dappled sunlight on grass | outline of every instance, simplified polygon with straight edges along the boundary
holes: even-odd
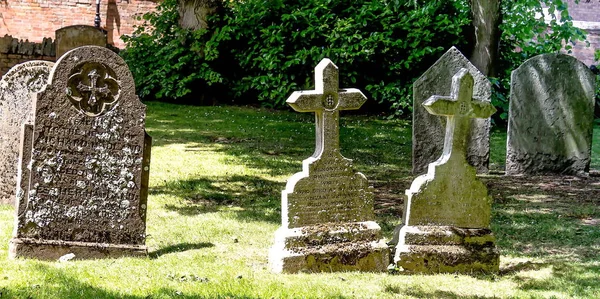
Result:
[[[128,258],[61,263],[6,259],[14,214],[12,206],[0,205],[0,286],[0,298],[295,298],[541,298],[554,296],[558,298],[600,298],[600,264],[600,178],[548,177],[513,178],[495,175],[481,176],[494,200],[492,226],[501,255],[501,272],[496,274],[389,275],[384,273],[337,273],[282,275],[270,273],[266,257],[281,220],[281,191],[290,175],[302,170],[302,160],[312,155],[315,145],[314,114],[240,107],[194,107],[148,102],[148,130],[153,139],[147,221],[148,258]],[[384,120],[377,117],[341,114],[340,123],[340,141],[342,154],[353,161],[356,170],[362,172],[374,187],[376,219],[388,241],[401,216],[404,193],[415,177],[411,174],[411,140],[410,123],[404,120]],[[491,159],[492,170],[502,171],[504,164],[502,152],[492,148]],[[505,146],[506,133],[496,130],[492,134],[492,147]]]

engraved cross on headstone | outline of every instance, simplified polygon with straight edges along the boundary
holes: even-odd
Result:
[[[305,91],[296,91],[286,101],[293,109],[299,112],[315,112],[316,118],[316,147],[313,157],[318,159],[324,153],[335,152],[339,154],[339,110],[355,110],[360,108],[366,100],[366,96],[358,89],[339,89],[339,74],[337,66],[330,60],[325,57],[315,68],[315,90]]]
[[[466,159],[466,152],[470,129],[470,118],[488,118],[497,111],[491,103],[473,98],[473,91],[474,81],[472,76],[467,69],[463,68],[453,76],[451,93],[450,97],[446,97],[434,95],[422,104],[430,114],[443,116],[447,116],[446,127],[446,132],[442,157],[450,158],[452,156],[458,158]]]
[[[97,71],[97,70],[93,69],[88,75],[90,79],[90,86],[85,85],[80,82],[77,87],[81,92],[91,92],[90,96],[87,102],[89,106],[95,106],[99,99],[97,95],[98,93],[106,97],[110,93],[110,89],[106,85],[103,87],[97,87],[98,80],[100,76]]]

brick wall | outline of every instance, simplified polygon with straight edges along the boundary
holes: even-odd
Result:
[[[587,48],[585,42],[581,42],[574,45],[572,55],[576,57],[588,65],[597,64],[599,63],[594,61],[594,53],[596,50],[600,50],[600,0],[581,0],[576,5],[574,0],[567,0],[569,11],[573,19],[574,25],[587,31],[588,33],[588,37],[587,41],[591,44]]]
[[[585,42],[578,42],[577,44],[573,45],[572,54],[570,54],[574,56],[589,66],[592,65],[599,65],[600,63],[594,61],[594,54],[596,50],[600,50],[600,30],[587,30],[588,34],[587,41],[591,44],[588,48]]]
[[[600,22],[600,0],[580,0],[579,4],[575,4],[575,0],[567,0],[569,11],[574,20],[580,21],[595,22]]]
[[[96,6],[95,0],[0,0],[0,36],[7,34],[20,39],[27,39],[33,42],[41,42],[44,37],[54,38],[54,31],[60,28],[72,25],[94,25],[95,10]],[[101,26],[108,32],[108,42],[119,48],[123,48],[124,44],[120,38],[121,35],[132,34],[134,25],[141,24],[134,18],[155,9],[158,0],[101,0],[100,8]]]

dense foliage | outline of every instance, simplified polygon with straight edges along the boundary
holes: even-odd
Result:
[[[177,0],[165,0],[157,6],[156,11],[143,14],[144,25],[137,27],[133,35],[122,37],[126,44],[126,50],[121,52],[130,67],[136,83],[138,94],[144,99],[152,98],[161,99],[184,99],[194,91],[201,91],[212,86],[226,82],[221,69],[221,65],[226,58],[216,50],[217,39],[213,40],[210,33],[205,30],[192,31],[180,28],[178,24]],[[220,27],[219,19],[215,19],[213,25],[216,29]]]
[[[269,107],[282,107],[291,91],[313,88],[313,68],[324,56],[332,59],[340,69],[341,87],[356,87],[362,90],[382,108],[395,115],[409,111],[411,102],[411,84],[450,46],[455,45],[466,54],[470,53],[473,42],[468,0],[440,0],[430,1],[396,0],[377,1],[357,0],[346,1],[332,0],[265,0],[223,1],[223,7],[209,19],[209,28],[193,31],[178,27],[177,0],[164,0],[156,11],[143,15],[146,25],[138,27],[133,36],[124,37],[127,47],[123,54],[133,72],[140,95],[145,99],[157,98],[167,101],[182,101],[193,104],[202,104],[209,101],[230,102],[241,104],[259,104]],[[575,41],[585,39],[585,33],[573,26],[564,0],[519,0],[502,2],[503,18],[500,57],[497,67],[497,77],[490,78],[495,87],[493,102],[500,110],[496,121],[501,121],[506,118],[510,72],[527,59],[538,54],[559,51],[565,44],[567,52]],[[547,5],[551,20],[549,24],[544,19],[542,4]]]
[[[141,96],[147,98],[151,96],[168,100],[193,95],[188,102],[194,103],[200,98],[196,92],[207,94],[228,91],[219,95],[220,102],[227,97],[237,103],[260,102],[263,106],[282,107],[291,91],[310,88],[314,83],[314,66],[326,56],[336,63],[340,69],[341,87],[356,87],[361,89],[382,106],[400,112],[406,111],[410,103],[411,82],[423,72],[451,45],[464,46],[468,44],[466,29],[470,27],[468,7],[458,1],[426,1],[415,6],[412,0],[374,1],[357,0],[347,1],[330,0],[312,1],[272,0],[226,1],[224,9],[210,20],[210,30],[188,31],[177,27],[176,0],[164,0],[157,12],[144,15],[148,26],[140,26],[134,36],[125,38],[127,48],[123,55],[131,66]]]

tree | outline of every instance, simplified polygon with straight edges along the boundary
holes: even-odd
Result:
[[[502,20],[501,5],[501,0],[470,0],[471,15],[473,19],[472,23],[474,28],[475,39],[475,43],[472,55],[470,60],[485,76],[495,76],[495,68],[498,58],[499,45],[501,34],[500,25]]]

